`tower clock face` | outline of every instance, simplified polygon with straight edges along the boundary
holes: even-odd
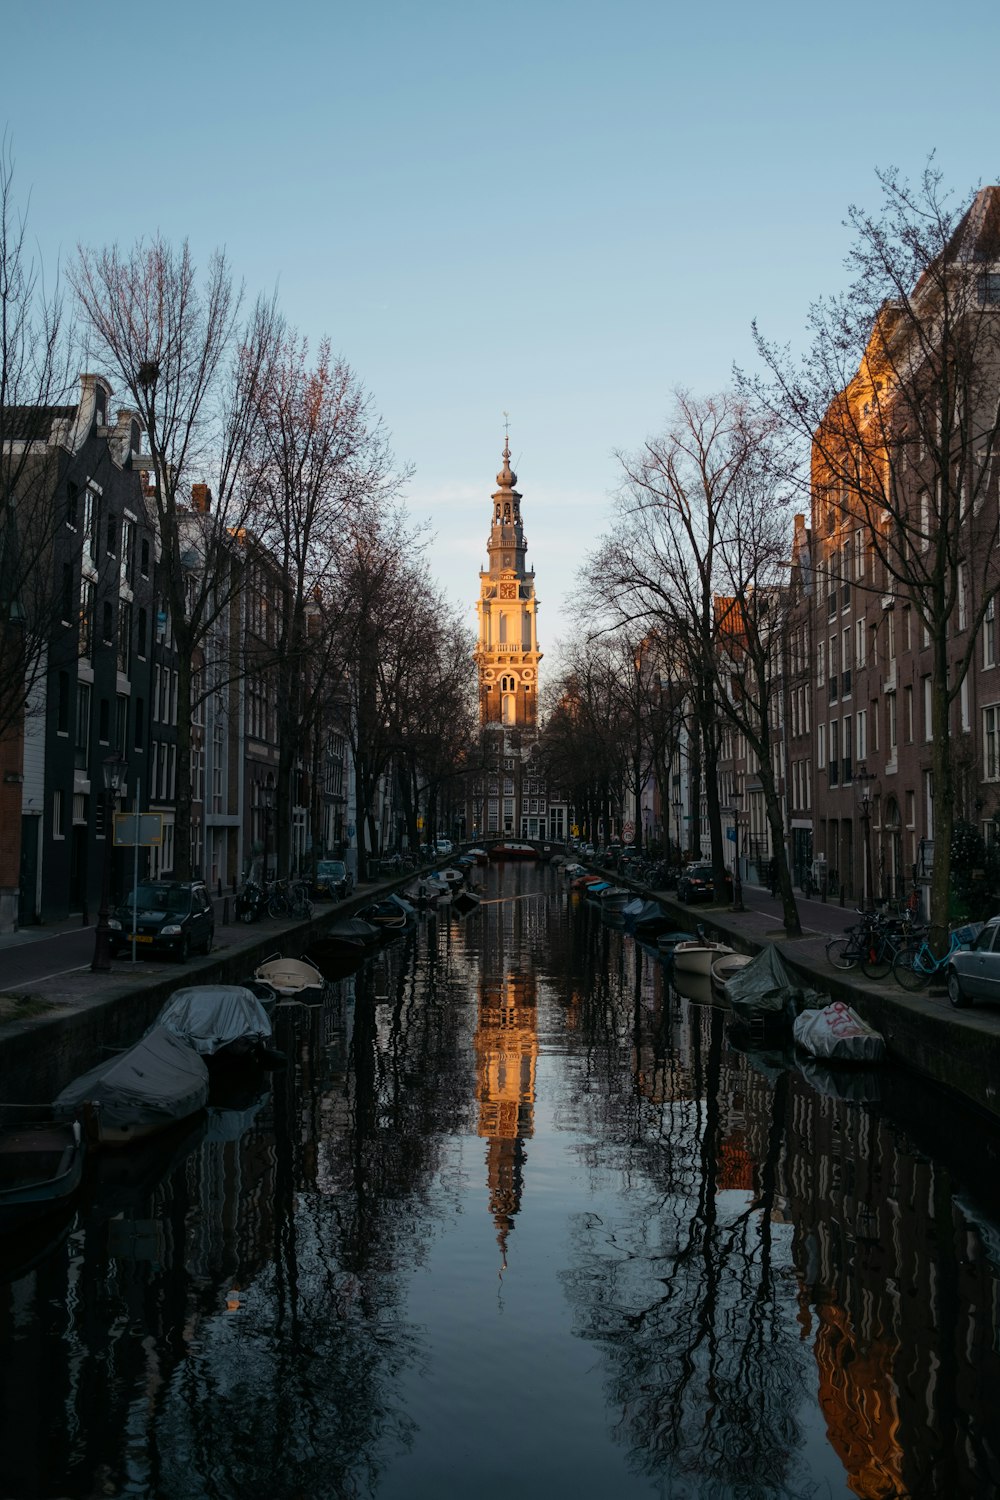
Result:
[[[509,583],[500,584],[499,592],[500,598],[511,599],[516,598],[516,585]]]

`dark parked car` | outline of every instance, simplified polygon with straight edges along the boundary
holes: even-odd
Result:
[[[210,953],[214,938],[214,909],[203,882],[145,881],[137,887],[134,922],[131,891],[126,902],[119,906],[109,921],[112,954],[131,948],[134,932],[137,952],[159,951],[169,953],[184,963],[192,952]]]
[[[713,870],[711,864],[697,864],[686,869],[679,879],[677,890],[678,899],[689,904],[699,901],[713,901],[715,897]],[[732,877],[727,870],[724,899],[732,900]]]
[[[344,861],[337,859],[322,859],[317,862],[315,879],[313,885],[313,898],[318,899],[344,899],[350,892],[353,887],[353,883]]]
[[[970,1006],[975,1000],[1000,1001],[1000,917],[993,917],[981,928],[970,949],[954,951],[949,961],[947,972],[948,999],[955,1008]]]

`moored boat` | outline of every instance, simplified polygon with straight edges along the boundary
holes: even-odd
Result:
[[[825,998],[816,991],[803,989],[786,965],[775,947],[769,944],[756,955],[753,960],[726,981],[725,996],[733,1011],[735,1023],[746,1028],[753,1039],[790,1039],[794,1018],[799,1011],[809,1005],[822,1005]]]
[[[725,997],[725,984],[729,979],[752,961],[750,956],[731,951],[714,959],[710,969],[710,977],[713,989],[720,996]]]
[[[481,894],[477,891],[464,887],[454,893],[451,904],[454,911],[461,916],[467,915],[478,908],[481,903]]]
[[[165,1129],[202,1110],[208,1099],[209,1077],[205,1060],[191,1045],[162,1026],[154,1025],[134,1046],[99,1063],[64,1088],[55,1100],[57,1106],[86,1112],[87,1126],[97,1144],[124,1146]]]
[[[502,860],[519,859],[538,859],[538,852],[532,844],[505,841],[491,846],[490,857]]]
[[[271,985],[276,991],[280,999],[296,999],[306,1003],[314,1002],[318,1003],[322,1000],[325,981],[321,972],[314,963],[304,958],[296,959],[274,954],[257,967],[254,977]]]
[[[700,937],[693,940],[683,941],[675,945],[673,952],[673,964],[675,971],[696,974],[708,979],[713,962],[725,956],[732,954],[734,950],[726,944]]]
[[[79,1120],[72,1115],[60,1115],[49,1106],[5,1106],[0,1107],[0,1233],[19,1231],[66,1206],[82,1181],[86,1145]]]
[[[215,1066],[236,1062],[271,1060],[276,1056],[269,1049],[272,1027],[261,999],[246,987],[235,985],[186,986],[170,995],[156,1022],[186,1042]]]

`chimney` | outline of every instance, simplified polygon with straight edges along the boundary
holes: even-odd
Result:
[[[207,484],[201,484],[193,484],[191,490],[192,506],[195,511],[202,514],[209,514],[211,502],[211,492]]]

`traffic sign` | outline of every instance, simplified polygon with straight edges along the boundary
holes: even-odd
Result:
[[[626,843],[630,843],[635,835],[635,823],[631,820],[627,820],[623,826],[623,837]]]

